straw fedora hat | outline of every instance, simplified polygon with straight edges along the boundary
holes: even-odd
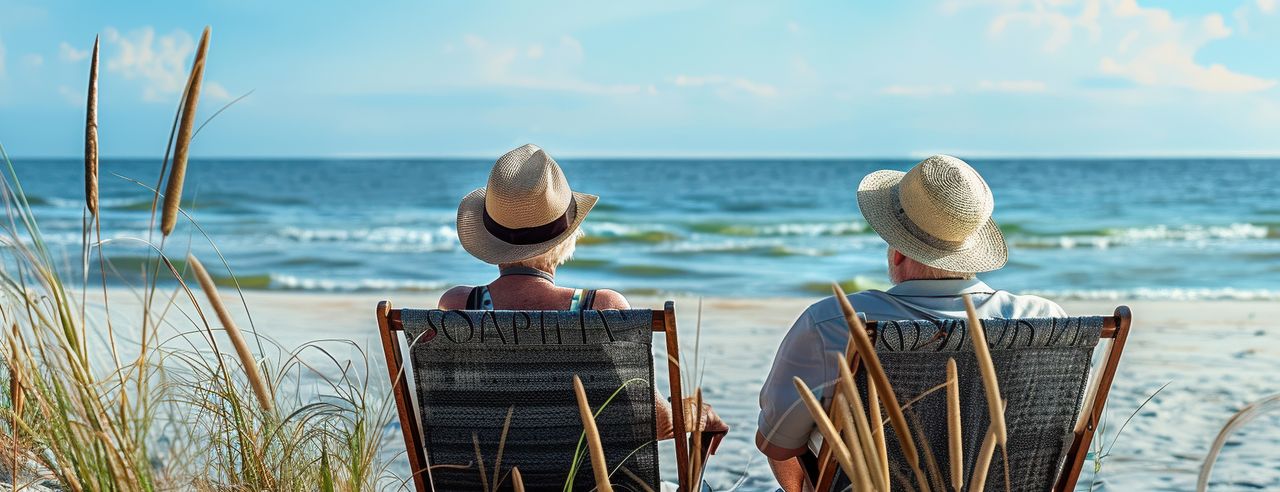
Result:
[[[962,160],[946,155],[934,155],[919,163],[906,173],[890,170],[877,171],[865,177],[859,185],[857,194],[859,207],[868,224],[892,247],[907,256],[926,265],[955,272],[973,273],[991,271],[1003,267],[1007,261],[1007,246],[998,225],[991,219],[995,201],[987,184],[975,170]]]
[[[572,191],[558,164],[539,147],[527,144],[507,153],[498,159],[491,171],[486,188],[476,189],[461,200],[457,216],[457,229],[459,240],[466,251],[480,260],[493,264],[516,262],[539,256],[571,237],[598,200],[597,196]]]

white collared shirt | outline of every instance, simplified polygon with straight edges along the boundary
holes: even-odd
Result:
[[[772,445],[788,449],[800,448],[810,441],[811,435],[816,435],[814,421],[800,400],[792,378],[798,377],[817,392],[824,402],[831,396],[829,383],[837,377],[837,363],[843,355],[848,339],[848,330],[838,303],[832,296],[811,305],[801,314],[782,341],[760,395],[759,431]],[[940,319],[966,317],[962,294],[971,294],[978,315],[983,318],[1034,318],[1067,316],[1064,310],[1055,303],[1041,297],[997,291],[978,279],[958,280],[915,280],[903,282],[886,291],[864,291],[847,296],[853,307],[869,320]]]

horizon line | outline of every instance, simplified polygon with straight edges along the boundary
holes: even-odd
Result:
[[[953,155],[968,159],[1013,160],[1100,160],[1123,159],[1150,160],[1181,160],[1204,159],[1227,160],[1280,159],[1280,152],[1184,153],[1051,154],[975,153],[942,151],[887,155],[788,154],[631,154],[607,154],[567,153],[555,155],[556,159],[595,160],[822,160],[848,160],[855,161],[878,160],[903,160],[920,159],[937,154]],[[493,160],[502,154],[483,154],[479,153],[430,155],[424,154],[398,154],[352,153],[353,154],[305,155],[270,154],[266,155],[226,155],[192,156],[191,160],[386,160],[393,159],[416,160]],[[44,155],[8,156],[11,161],[28,160],[75,160],[84,159],[82,154],[68,155]],[[100,160],[134,160],[161,159],[154,156],[103,155]]]

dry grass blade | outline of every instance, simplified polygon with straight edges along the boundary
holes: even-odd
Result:
[[[85,165],[85,195],[87,208],[92,215],[97,216],[99,209],[98,173],[99,163],[97,116],[99,49],[99,40],[96,36],[91,57],[91,62],[87,100],[85,132],[85,151],[84,155]]]
[[[690,484],[697,484],[701,483],[701,476],[703,471],[702,454],[702,434],[701,430],[703,427],[703,404],[701,387],[695,389],[694,408],[694,425],[690,427],[690,448],[693,452],[691,454],[691,469],[689,475],[691,477]]]
[[[948,381],[947,394],[947,409],[949,448],[950,476],[952,489],[958,491],[962,489],[964,485],[963,454],[963,445],[961,425],[961,411],[957,365],[954,358],[949,358],[947,364],[947,377]]]
[[[892,489],[892,477],[890,476],[887,457],[887,445],[884,430],[884,422],[877,390],[875,384],[868,384],[867,387],[870,422],[870,427],[872,430],[872,436],[880,463],[880,475],[886,478],[885,486],[886,490]]]
[[[802,400],[813,418],[818,429],[829,446],[834,456],[847,476],[854,478],[858,477],[850,450],[844,444],[838,431],[808,387],[800,378],[796,377],[792,379]]]
[[[996,444],[996,437],[992,428],[989,426],[988,430],[983,440],[975,462],[973,474],[970,479],[969,492],[982,492],[984,489],[990,464],[993,457]],[[1005,406],[1002,401],[1002,407]]]
[[[517,466],[512,468],[511,474],[512,484],[514,492],[524,492],[525,488],[523,482],[522,476]]]
[[[618,469],[634,482],[643,492],[654,492],[653,488],[637,475],[626,467],[624,465]]]
[[[189,152],[189,148],[194,128],[194,122],[200,91],[211,29],[207,26],[203,32],[196,53],[186,90],[186,97],[182,105],[181,116],[174,148],[173,164],[165,189],[165,198],[162,210],[161,233],[167,237],[173,230],[176,224]]]
[[[832,408],[837,421],[841,426],[845,435],[844,446],[849,450],[853,464],[858,474],[850,477],[855,486],[854,490],[880,490],[879,486],[873,486],[872,472],[873,468],[868,466],[868,456],[859,443],[861,438],[859,428],[853,424],[854,420],[849,402],[842,393],[837,393],[833,400]]]
[[[928,479],[920,467],[919,455],[904,415],[894,395],[895,395],[864,326],[839,284],[833,283],[833,290],[843,312],[860,356],[867,369],[868,376],[876,386],[879,393],[884,395],[881,399],[884,403],[894,430],[904,454],[915,476],[919,489],[923,492],[930,492]]]
[[[238,327],[222,302],[212,278],[199,260],[194,255],[188,255],[187,261],[220,321],[234,348],[262,410],[270,413],[273,409],[273,398],[254,357],[248,345]]]
[[[869,474],[877,490],[888,490],[887,481],[887,474],[881,474],[881,468],[880,463],[883,461],[874,442],[867,415],[851,371],[847,365],[841,365],[839,369],[841,381],[840,387],[844,400],[851,409],[851,420],[846,420],[847,425],[851,425],[856,432],[858,440],[854,445],[860,446],[864,457],[869,467]]]
[[[473,448],[475,453],[477,465],[480,475],[482,491],[488,491],[489,489],[488,479],[480,446],[478,436],[474,433],[472,434]],[[495,475],[495,480],[498,480]]]
[[[575,392],[589,452],[597,487],[600,492],[612,492],[612,487],[609,478],[609,474],[606,464],[603,448],[598,430],[595,424],[594,417],[588,402],[585,390],[579,377],[574,375],[573,380]]]
[[[998,380],[985,335],[985,329],[978,316],[970,295],[964,294],[964,303],[968,317],[969,329],[977,363],[981,374],[989,409],[991,430],[996,435],[996,443],[1003,448],[1007,441],[1007,430],[1002,407]]]
[[[1197,481],[1197,492],[1203,492],[1207,489],[1213,466],[1222,450],[1226,445],[1229,438],[1234,431],[1268,412],[1280,410],[1280,394],[1275,394],[1247,405],[1232,416],[1220,431],[1212,444],[1199,473]]]
[[[502,431],[500,436],[498,448],[496,456],[493,475],[496,482],[501,473],[501,465],[505,447],[505,443],[507,439],[510,428],[511,421],[513,416],[514,406],[509,406],[507,414],[504,420]],[[495,482],[494,489],[496,491],[500,484]]]

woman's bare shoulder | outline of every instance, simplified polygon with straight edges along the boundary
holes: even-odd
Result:
[[[600,310],[607,309],[630,309],[630,305],[623,295],[617,291],[606,289],[598,289],[595,294],[595,298],[591,308]]]
[[[437,309],[465,309],[469,295],[473,287],[471,286],[455,286],[442,294],[438,302]]]

